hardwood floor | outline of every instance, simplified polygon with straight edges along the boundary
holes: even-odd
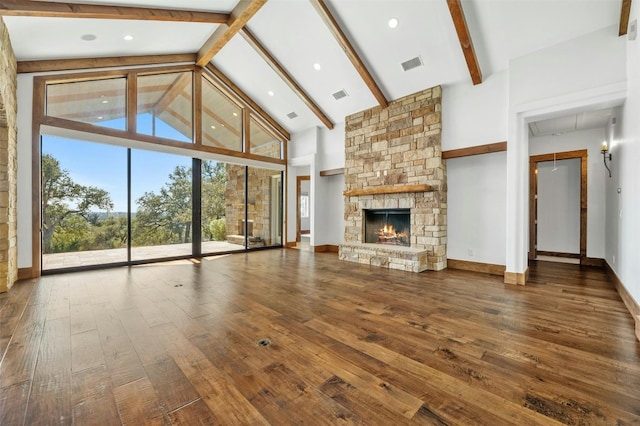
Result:
[[[335,254],[282,249],[204,259],[200,264],[184,262],[50,276],[16,284],[11,291],[0,296],[0,425],[223,424],[228,425],[341,424],[530,425],[535,424],[616,425],[640,423],[640,343],[635,339],[633,321],[603,269],[540,262],[531,265],[530,284],[525,287],[504,285],[499,276],[452,270],[416,274],[339,262]]]

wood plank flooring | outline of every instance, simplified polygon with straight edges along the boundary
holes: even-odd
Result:
[[[634,336],[634,323],[603,269],[539,262],[531,265],[530,283],[525,287],[504,285],[500,277],[454,270],[416,274],[339,262],[335,254],[281,249],[209,258],[200,263],[182,262],[50,276],[17,283],[10,292],[0,295],[0,425],[172,425],[286,425],[290,424],[445,425],[615,425],[640,424],[640,344]],[[259,340],[268,339],[271,344],[260,346]]]

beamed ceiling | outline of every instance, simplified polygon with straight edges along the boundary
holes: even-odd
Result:
[[[210,63],[292,134],[316,126],[332,127],[344,121],[345,116],[401,97],[435,85],[480,84],[508,66],[509,60],[594,31],[610,28],[613,34],[625,35],[631,0],[184,0],[142,0],[120,1],[98,0],[75,3],[58,1],[0,0],[0,12],[9,30],[20,72],[51,71],[97,67],[174,62],[189,62],[204,66]],[[405,71],[402,64],[412,60],[420,66]],[[390,18],[398,19],[397,28],[389,28]],[[347,95],[336,100],[339,91]]]

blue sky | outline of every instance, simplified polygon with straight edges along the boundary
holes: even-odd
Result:
[[[114,205],[113,212],[127,212],[127,149],[123,147],[87,142],[47,136],[43,136],[42,141],[42,154],[50,154],[58,160],[62,169],[67,170],[74,181],[80,184],[95,186],[109,192]],[[157,192],[168,181],[168,177],[179,164],[191,168],[192,158],[169,154],[132,149],[132,211],[137,211],[136,199],[149,191]],[[164,138],[171,132],[164,128]],[[108,122],[104,122],[105,127],[111,127]]]

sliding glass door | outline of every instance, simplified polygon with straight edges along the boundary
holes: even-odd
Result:
[[[282,171],[192,158],[171,154],[44,136],[42,140],[42,271],[48,271],[89,268],[109,264],[135,264],[149,261],[233,252],[282,244]]]
[[[42,260],[43,270],[70,268],[86,265],[94,265],[126,262],[128,238],[127,227],[127,148],[45,136],[42,140],[42,225]]]

